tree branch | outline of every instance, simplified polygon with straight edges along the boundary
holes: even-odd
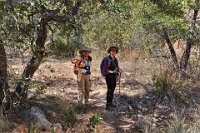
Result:
[[[199,8],[195,8],[194,11],[192,22],[192,23],[189,28],[189,31],[188,32],[186,42],[187,40],[186,47],[186,48],[181,59],[180,66],[181,69],[186,70],[187,68],[188,63],[190,56],[190,52],[193,44],[192,35],[196,27],[197,26],[195,26],[199,10]],[[199,5],[199,0],[196,0],[196,4]]]

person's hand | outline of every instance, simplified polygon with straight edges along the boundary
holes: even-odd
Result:
[[[112,72],[114,73],[118,73],[119,72],[118,69],[116,69]]]
[[[118,72],[121,73],[122,73],[122,69],[118,68]]]
[[[74,64],[75,64],[80,60],[78,59],[71,59],[71,63]]]
[[[108,69],[108,73],[113,73],[113,71],[109,70]]]

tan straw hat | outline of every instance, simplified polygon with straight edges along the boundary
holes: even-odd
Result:
[[[82,54],[84,50],[85,51],[91,52],[91,49],[85,46],[84,45],[81,49],[80,47],[79,53]]]

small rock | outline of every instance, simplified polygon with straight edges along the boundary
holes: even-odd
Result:
[[[129,105],[128,108],[129,112],[133,112],[134,111],[132,107]]]
[[[77,120],[82,120],[86,117],[83,117],[86,115],[83,114],[79,114],[81,115],[76,115]]]
[[[43,94],[41,95],[39,95],[35,98],[38,99],[47,99],[47,96]]]
[[[152,118],[153,122],[158,122],[159,120],[160,119],[154,118]]]
[[[132,74],[129,72],[125,72],[123,73],[127,76],[130,76]]]
[[[51,116],[55,118],[57,117],[57,115],[54,111],[48,110],[47,109],[46,113]]]
[[[154,114],[154,117],[157,118],[160,116],[158,114]]]
[[[22,115],[24,118],[25,119],[28,121],[32,121],[32,122],[37,124],[41,126],[41,127],[45,129],[49,129],[52,124],[48,121],[42,110],[41,110],[37,107],[31,107],[31,109],[26,110],[22,112]]]
[[[128,106],[122,106],[118,108],[118,111],[121,112],[128,112],[129,110]]]
[[[48,86],[49,86],[53,83],[52,82],[51,80],[47,81],[44,83]]]
[[[28,91],[27,98],[28,99],[30,99],[34,97],[35,95],[35,93],[31,91]]]
[[[151,125],[154,127],[156,127],[156,124],[154,123]]]
[[[133,124],[135,128],[144,128],[150,124],[148,123],[143,120],[138,120]]]

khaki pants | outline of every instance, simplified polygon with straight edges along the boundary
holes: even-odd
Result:
[[[91,85],[90,80],[90,75],[88,75],[82,74],[81,76],[81,80],[79,81],[78,79],[78,88],[79,96],[78,101],[81,103],[83,103],[85,99],[85,105],[86,104],[88,104],[89,100],[88,102],[90,89]]]

